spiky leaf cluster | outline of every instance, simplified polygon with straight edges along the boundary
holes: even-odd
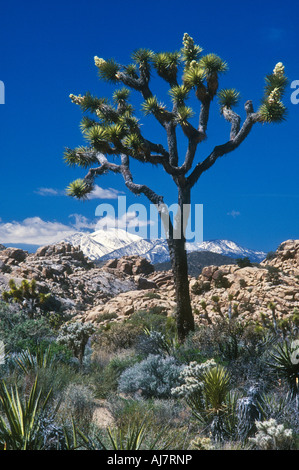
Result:
[[[144,143],[140,135],[139,135],[135,133],[130,133],[132,134],[127,135],[124,140],[123,143],[126,149],[128,149],[130,153],[134,156],[136,156],[144,153]]]
[[[155,96],[153,96],[149,98],[143,103],[142,104],[142,108],[145,115],[154,114],[155,114],[164,110],[165,108],[165,106],[158,102],[157,97]]]
[[[115,83],[118,81],[117,74],[118,73],[120,69],[120,65],[113,59],[105,60],[96,56],[95,56],[94,60],[96,65],[98,69],[99,77],[104,80],[108,82]]]
[[[192,61],[189,66],[185,71],[183,76],[183,80],[184,86],[190,89],[194,87],[202,86],[205,78],[205,74],[204,71],[200,65],[196,61]]]
[[[199,65],[202,69],[207,79],[210,75],[211,75],[215,73],[218,73],[217,74],[226,72],[228,70],[228,66],[226,62],[221,59],[220,57],[215,54],[211,53],[204,56],[199,60]]]
[[[281,99],[283,95],[288,82],[288,81],[284,73],[284,66],[280,61],[275,67],[272,74],[265,76],[265,93],[259,111],[260,121],[267,123],[279,123],[285,120],[287,112],[287,110]]]
[[[132,59],[140,66],[149,65],[152,60],[154,56],[154,52],[148,49],[140,48],[136,50],[135,50],[132,55]]]
[[[76,165],[82,168],[89,168],[90,166],[98,161],[94,152],[92,152],[92,149],[84,147],[79,147],[75,149],[66,148],[64,152],[64,160],[67,165],[72,166],[76,166]]]
[[[188,119],[192,118],[194,116],[194,112],[191,107],[188,107],[184,105],[178,107],[176,115],[176,120],[179,124],[184,125]]]
[[[93,190],[92,186],[82,179],[78,179],[70,183],[66,190],[68,196],[83,200],[87,198],[88,194]]]
[[[83,96],[79,95],[78,96],[71,94],[70,97],[73,103],[78,104],[84,113],[88,111],[92,113],[96,112],[96,110],[100,108],[103,104],[107,103],[107,99],[103,98],[99,98],[95,97],[88,92]]]
[[[177,73],[180,60],[180,54],[177,52],[163,52],[154,55],[153,60],[153,65],[157,71],[158,75],[168,82],[172,83],[176,82]]]
[[[108,126],[102,126],[98,124],[91,127],[85,131],[84,135],[86,139],[87,139],[91,146],[91,147],[100,152],[105,153],[109,152],[110,148],[108,140],[108,131],[107,133]]]
[[[190,91],[188,87],[184,85],[180,85],[172,87],[169,91],[169,93],[171,97],[174,104],[178,106],[180,106],[184,104],[184,102],[188,97]]]
[[[124,87],[121,87],[123,88],[114,91],[113,96],[113,100],[118,104],[122,104],[122,103],[127,101],[130,95],[130,91],[128,88]]]
[[[230,109],[233,107],[238,105],[240,98],[240,94],[237,90],[232,88],[233,89],[223,89],[218,92],[217,95],[220,107],[221,113],[223,109],[225,107]]]
[[[154,55],[153,51],[152,51],[148,49],[144,49],[140,48],[140,49],[135,50],[132,55],[132,58],[135,63],[139,66],[140,74],[148,81],[150,78],[151,63],[153,59]]]

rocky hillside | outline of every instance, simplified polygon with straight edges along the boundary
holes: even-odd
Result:
[[[30,280],[35,279],[40,292],[50,292],[61,305],[61,309],[73,314],[80,314],[96,305],[101,305],[118,293],[137,289],[142,280],[143,271],[148,272],[153,270],[152,264],[143,259],[133,259],[129,261],[123,260],[119,269],[112,271],[108,268],[97,268],[80,250],[67,243],[42,247],[32,254],[17,248],[6,248],[0,251],[0,292],[8,288],[9,279],[14,279],[18,285],[24,279]],[[131,262],[131,272],[129,267]]]
[[[157,312],[172,315],[176,307],[173,281],[171,271],[156,271],[149,261],[138,256],[127,256],[120,259],[109,260],[102,266],[97,266],[92,262],[77,248],[68,243],[40,247],[34,255],[13,247],[0,249],[0,292],[7,289],[9,280],[14,279],[18,284],[23,279],[35,279],[41,292],[51,292],[63,309],[81,320],[100,323],[110,318],[119,321],[137,311],[151,309]],[[236,317],[248,320],[261,320],[261,313],[264,322],[272,318],[273,312],[277,320],[293,315],[294,309],[299,309],[299,240],[288,240],[280,245],[276,252],[270,260],[265,260],[259,265],[241,268],[234,264],[215,265],[205,266],[197,277],[190,276],[190,286],[193,310],[197,322],[213,322],[222,317]]]
[[[263,321],[272,320],[274,315],[277,320],[292,316],[295,309],[299,309],[299,240],[290,240],[281,244],[274,256],[270,261],[265,260],[259,265],[241,268],[234,264],[218,266],[213,265],[205,267],[197,278],[190,277],[190,286],[193,310],[197,322],[214,322],[223,317],[239,318],[244,320]],[[144,291],[123,292],[106,302],[104,306],[95,307],[89,311],[85,317],[86,320],[98,322],[107,315],[117,314],[120,319],[140,310],[150,309],[170,315],[175,312],[175,295],[171,272],[155,272],[147,276],[148,281],[154,282],[157,287]]]

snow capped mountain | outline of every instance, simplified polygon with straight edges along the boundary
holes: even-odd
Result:
[[[168,261],[169,257],[167,243],[165,239],[144,239],[137,235],[133,234],[121,229],[111,229],[107,230],[98,230],[91,233],[83,232],[79,232],[63,240],[70,243],[74,246],[79,246],[85,255],[92,260],[105,260],[127,256],[137,255],[145,257],[154,264]],[[200,243],[186,243],[187,252],[202,251],[208,251],[236,258],[242,258],[247,257],[253,262],[260,262],[267,256],[264,252],[247,249],[229,240],[213,240]]]
[[[247,257],[253,262],[260,262],[266,257],[266,253],[261,251],[256,251],[245,248],[239,245],[232,241],[228,240],[214,240],[210,241],[205,241],[199,244],[190,244],[186,243],[186,247],[187,251],[208,251],[232,257],[233,258],[242,258]]]

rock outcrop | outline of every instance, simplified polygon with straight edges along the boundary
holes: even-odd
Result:
[[[171,271],[156,271],[150,262],[140,256],[127,256],[120,259],[110,260],[100,267],[91,262],[80,250],[67,243],[41,247],[34,254],[15,248],[4,248],[0,250],[0,292],[7,288],[10,279],[14,279],[17,283],[24,279],[35,279],[41,291],[50,292],[61,304],[62,308],[83,321],[91,321],[99,323],[109,321],[119,321],[138,311],[147,310],[168,315],[174,315],[176,307],[174,285]],[[272,318],[274,312],[277,320],[292,316],[295,309],[299,309],[299,240],[287,240],[281,244],[273,255],[261,263],[241,268],[236,264],[217,266],[205,266],[198,277],[190,277],[190,288],[192,306],[196,322],[216,322],[222,317],[238,318],[247,321],[265,321]]]
[[[277,320],[291,317],[295,309],[299,309],[299,240],[290,240],[281,244],[272,259],[263,261],[260,265],[254,265],[241,268],[235,264],[219,266],[206,266],[197,278],[190,277],[190,285],[192,308],[197,322],[217,322],[222,317],[238,318],[245,321],[264,322],[272,319],[273,309]],[[104,318],[115,313],[121,319],[135,312],[148,309],[170,315],[174,315],[176,306],[174,287],[171,272],[156,272],[148,275],[147,280],[155,283],[156,287],[145,291],[133,291],[120,294],[109,300],[102,306],[95,307],[88,312],[86,318],[90,321],[102,322],[100,317]]]

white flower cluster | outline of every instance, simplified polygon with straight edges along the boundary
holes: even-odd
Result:
[[[84,96],[80,95],[80,94],[78,95],[70,94],[69,97],[74,104],[76,104],[80,105],[83,100],[84,100]]]
[[[280,92],[280,91],[277,87],[273,89],[269,95],[268,100],[269,104],[270,103],[278,102],[280,98],[281,93]]]
[[[204,377],[207,372],[212,368],[216,366],[216,362],[212,359],[200,364],[194,361],[184,368],[179,377],[185,381],[181,386],[172,389],[172,394],[178,397],[187,398],[195,393],[199,393],[203,390],[204,384]]]
[[[94,61],[96,66],[100,68],[105,62],[106,64],[106,61],[102,58],[97,57],[99,56],[94,56]]]
[[[278,424],[275,419],[270,419],[267,421],[256,421],[257,432],[254,438],[250,438],[250,441],[261,450],[288,450],[292,447],[293,439],[293,431],[290,429],[286,429],[283,424]]]
[[[190,48],[191,50],[194,46],[194,41],[192,37],[190,37],[188,33],[184,33],[183,38],[183,44],[186,49]]]
[[[285,67],[284,66],[282,62],[278,62],[275,67],[273,71],[273,74],[281,77],[284,76]]]

